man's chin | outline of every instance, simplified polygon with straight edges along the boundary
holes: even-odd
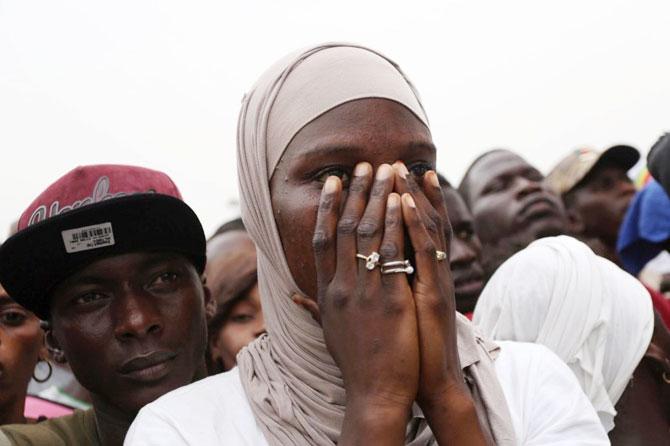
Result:
[[[457,290],[455,291],[455,295],[457,311],[463,314],[469,313],[473,312],[482,289],[481,288],[476,292],[462,293]]]

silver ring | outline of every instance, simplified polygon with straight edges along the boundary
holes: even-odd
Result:
[[[357,258],[367,261],[365,265],[367,270],[372,271],[375,267],[379,266],[380,254],[374,251],[368,256],[358,253],[356,255]]]
[[[381,265],[381,274],[387,274],[400,273],[411,274],[415,271],[409,260],[399,260],[395,261],[386,262]]]
[[[442,261],[447,259],[447,255],[446,252],[438,250],[436,250],[436,257],[437,261]]]

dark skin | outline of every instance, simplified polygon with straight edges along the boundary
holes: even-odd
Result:
[[[28,421],[24,416],[24,410],[27,388],[36,364],[40,358],[47,358],[47,353],[44,343],[44,333],[36,316],[12,300],[0,285],[0,425],[16,423],[24,423]]]
[[[636,369],[628,386],[615,406],[617,413],[614,421],[616,426],[608,435],[613,446],[659,445],[666,444],[670,430],[670,384],[665,380],[670,380],[670,333],[656,313],[654,332],[650,345],[645,355]]]
[[[477,300],[484,286],[484,271],[480,261],[482,253],[482,248],[480,240],[474,230],[473,218],[463,199],[456,190],[448,186],[442,186],[453,234],[450,247],[450,266],[455,288],[456,307],[458,311],[465,314],[474,311]]]
[[[626,170],[613,163],[599,163],[593,169],[574,189],[567,193],[564,200],[572,231],[576,235],[587,242],[591,241],[588,245],[597,247],[596,253],[617,262],[616,245],[619,230],[627,209],[635,193],[635,188],[632,182],[628,177]]]
[[[103,445],[121,445],[128,428],[141,408],[166,393],[206,376],[204,356],[206,341],[205,303],[211,298],[190,260],[175,254],[142,252],[114,256],[95,261],[69,277],[56,287],[51,296],[50,330],[47,338],[57,357],[67,361],[78,380],[91,393],[100,437]]]
[[[479,424],[472,397],[462,375],[456,344],[453,286],[447,261],[437,262],[435,250],[448,251],[448,219],[437,177],[433,171],[435,151],[429,131],[408,109],[392,101],[381,99],[363,99],[340,105],[306,125],[289,144],[271,179],[272,205],[290,269],[298,285],[310,300],[317,302],[327,346],[342,372],[346,394],[346,411],[339,444],[404,444],[405,430],[413,401],[417,401],[440,444],[487,444],[487,435]],[[415,258],[416,273],[410,282],[405,274],[381,275],[378,268],[370,273],[355,253],[377,251],[386,259]]]
[[[467,194],[464,198],[469,205],[474,221],[475,230],[479,237],[483,246],[483,263],[488,277],[510,256],[538,238],[563,234],[567,231],[567,221],[562,201],[543,184],[544,177],[539,171],[519,156],[507,150],[493,151],[480,160],[470,171],[467,178]]]

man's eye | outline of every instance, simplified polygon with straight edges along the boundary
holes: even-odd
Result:
[[[158,276],[156,280],[159,283],[170,283],[175,282],[178,278],[178,274],[173,272],[167,272]]]
[[[340,167],[329,167],[318,172],[316,176],[316,180],[322,183],[325,183],[328,177],[333,176],[339,177],[342,183],[343,187],[348,187],[350,179],[350,174],[348,170],[344,168]]]
[[[26,314],[20,311],[8,310],[0,313],[0,323],[11,326],[18,326],[22,324],[27,318]]]
[[[468,240],[472,238],[473,234],[473,232],[469,230],[466,230],[462,229],[464,230],[459,230],[456,234],[456,235],[459,239],[467,241]]]
[[[90,303],[97,302],[104,298],[104,295],[100,293],[94,292],[89,292],[77,297],[74,301],[75,304],[82,305],[88,304]]]

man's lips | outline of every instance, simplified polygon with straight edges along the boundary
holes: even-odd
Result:
[[[156,351],[136,356],[123,364],[119,369],[119,373],[129,378],[140,381],[147,382],[158,380],[164,377],[169,371],[170,362],[176,358],[177,353],[170,351]]]
[[[454,274],[454,286],[456,294],[471,294],[479,291],[484,287],[483,272],[470,270],[461,274]]]

